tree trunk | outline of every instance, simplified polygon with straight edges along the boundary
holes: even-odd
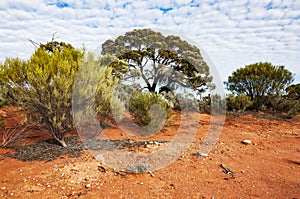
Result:
[[[149,86],[149,91],[153,93],[155,93],[156,85],[156,83],[152,83],[154,84],[150,87]]]

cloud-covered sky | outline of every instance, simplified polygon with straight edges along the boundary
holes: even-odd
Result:
[[[98,47],[106,40],[136,28],[157,28],[171,31],[188,38],[204,50],[208,55],[215,65],[223,81],[235,70],[246,65],[260,61],[268,61],[275,65],[285,65],[295,76],[295,83],[300,83],[300,0],[294,0],[81,0],[31,0],[27,1],[21,0],[0,0],[0,61],[4,61],[6,57],[13,57],[28,58],[34,52],[34,47],[27,39],[40,43],[50,41],[53,33],[57,32],[56,37],[60,40],[67,42],[78,48],[85,46],[90,52]]]

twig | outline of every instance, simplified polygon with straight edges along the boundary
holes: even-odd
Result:
[[[26,138],[29,133],[28,129],[32,126],[30,125],[21,125],[15,128],[5,128],[5,130],[2,137],[2,144],[3,146],[7,146],[12,144],[22,139]]]
[[[223,164],[221,164],[220,167],[223,168],[223,172],[228,175],[229,175],[233,178],[234,178],[234,174],[230,169],[226,168],[227,167]]]

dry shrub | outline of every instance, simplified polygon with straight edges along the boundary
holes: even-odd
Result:
[[[18,125],[17,127],[11,128],[5,128],[5,129],[2,136],[2,143],[1,145],[5,147],[17,144],[17,143],[21,143],[28,137],[30,130],[32,126],[27,124],[22,124],[24,125]]]

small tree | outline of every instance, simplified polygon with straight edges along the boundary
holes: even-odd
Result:
[[[264,62],[257,63],[248,65],[243,68],[238,69],[228,78],[228,82],[225,82],[227,89],[237,95],[244,94],[250,97],[251,101],[253,101],[253,108],[259,109],[266,102],[268,97],[273,96],[280,95],[284,94],[286,87],[293,81],[293,77],[292,73],[287,70],[284,66],[275,66],[270,63]]]
[[[71,110],[72,89],[74,80],[80,65],[84,52],[73,47],[69,44],[62,42],[52,41],[45,44],[41,44],[31,57],[29,61],[23,61],[17,58],[7,59],[4,63],[0,65],[0,81],[8,91],[7,96],[8,94],[10,100],[21,106],[26,110],[30,112],[30,115],[37,125],[47,129],[60,144],[65,147],[67,146],[64,140],[65,133],[73,128]]]

